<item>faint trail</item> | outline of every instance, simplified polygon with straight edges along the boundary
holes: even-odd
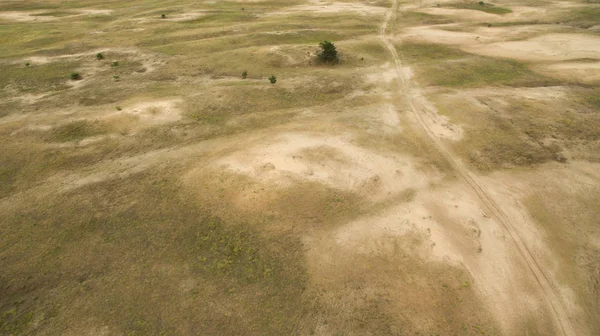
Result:
[[[485,206],[495,217],[509,234],[510,238],[515,244],[519,252],[541,288],[552,309],[556,321],[563,335],[571,336],[576,334],[564,307],[558,295],[540,266],[522,239],[513,227],[508,216],[501,208],[485,191],[470,172],[467,167],[446,148],[428,126],[419,110],[416,106],[410,91],[411,86],[409,80],[404,73],[402,69],[402,64],[395,48],[386,34],[389,22],[396,16],[398,7],[398,0],[393,0],[393,5],[386,13],[385,17],[380,29],[380,38],[393,56],[399,87],[411,111],[421,128],[427,135],[431,141],[460,175],[471,187]]]

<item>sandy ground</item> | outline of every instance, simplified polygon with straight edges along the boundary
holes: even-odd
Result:
[[[33,195],[50,197],[54,193],[71,193],[98,183],[123,179],[175,161],[181,168],[178,188],[198,194],[209,193],[201,187],[205,177],[218,185],[220,197],[232,196],[240,214],[265,211],[276,218],[287,209],[303,211],[293,200],[277,209],[280,195],[300,186],[320,186],[357,197],[374,211],[330,226],[311,227],[301,222],[317,214],[305,214],[279,225],[300,235],[310,284],[326,293],[323,300],[334,308],[331,321],[372,298],[383,294],[389,304],[386,313],[395,318],[422,304],[427,307],[406,318],[415,324],[445,315],[433,293],[415,291],[419,281],[429,284],[440,280],[431,269],[414,271],[414,264],[439,265],[450,279],[475,295],[464,315],[490,314],[501,335],[523,335],[531,332],[543,335],[590,335],[583,317],[585,309],[571,283],[561,281],[561,267],[546,231],[538,225],[525,204],[531,193],[558,179],[572,196],[598,184],[597,163],[581,162],[483,174],[474,171],[464,159],[452,151],[453,145],[465,139],[469,125],[459,125],[438,111],[436,103],[463,99],[476,108],[505,107],[508,97],[552,104],[569,99],[569,86],[531,87],[434,88],[426,90],[416,86],[413,69],[402,62],[392,41],[407,41],[451,45],[475,55],[531,62],[531,69],[542,74],[593,85],[600,80],[600,38],[594,35],[564,32],[553,25],[524,25],[516,27],[476,27],[472,32],[452,30],[458,25],[408,27],[393,35],[392,23],[403,14],[398,9],[451,17],[462,22],[494,22],[541,18],[549,12],[543,8],[511,5],[512,13],[501,16],[477,11],[433,7],[434,1],[399,6],[395,0],[391,9],[354,2],[312,2],[269,13],[272,17],[300,13],[342,13],[377,16],[383,21],[378,38],[389,57],[380,66],[363,68],[360,80],[371,86],[371,91],[356,91],[341,99],[343,106],[333,112],[304,107],[288,124],[229,134],[191,144],[166,145],[129,156],[103,159],[80,170],[56,173],[30,189],[10,196],[6,202],[19,202]],[[31,124],[13,130],[12,135],[49,132],[65,123],[62,119],[103,121],[121,125],[127,132],[114,132],[54,146],[90,147],[108,140],[119,141],[148,130],[191,122],[184,112],[185,97],[153,98],[138,94],[117,106],[107,104],[89,109],[75,118],[75,110],[38,111],[34,116],[12,115],[2,118],[0,124]],[[70,59],[92,59],[97,52],[121,52],[142,63],[146,74],[160,73],[168,64],[166,56],[133,48],[104,48],[89,52],[57,56],[31,56],[13,61],[15,65],[28,61],[38,66]],[[402,152],[392,140],[403,137],[412,129],[436,158],[447,162],[449,172],[424,168],[423,153]],[[86,77],[68,90],[82,90],[93,84],[100,67],[91,61],[84,66]],[[37,20],[36,12],[1,12],[0,19],[26,22]],[[268,50],[295,65],[299,64],[284,46],[267,46]],[[9,100],[32,105],[48,95],[27,93]],[[187,21],[203,16],[202,12],[169,15],[164,21]],[[355,108],[349,101],[374,95],[373,103]],[[211,90],[208,78],[193,78],[199,90]],[[109,10],[79,10],[80,15],[110,15]],[[316,334],[331,335],[335,328],[322,323]],[[351,290],[344,286],[354,279],[369,279]],[[295,82],[282,80],[278,88],[293,90]],[[600,248],[600,238],[590,235],[587,244]],[[222,176],[245,180],[244,184],[228,184]],[[195,286],[193,279],[181,283],[184,292]],[[465,272],[464,278],[450,276],[450,269]],[[555,7],[570,8],[569,2],[554,2]],[[239,120],[223,122],[225,126],[235,125]],[[40,21],[57,19],[40,16]]]

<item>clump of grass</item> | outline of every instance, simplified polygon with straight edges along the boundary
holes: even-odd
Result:
[[[115,67],[119,66],[119,62],[117,61],[113,61],[111,64],[111,66]]]
[[[31,65],[30,62],[26,62],[25,65],[27,67],[29,67]]]
[[[120,76],[116,75],[114,76],[113,77],[114,82],[115,81],[119,81],[120,80]]]
[[[47,141],[56,142],[67,142],[79,140],[92,136],[107,132],[104,126],[98,123],[92,123],[86,120],[79,120],[62,125],[57,127],[50,131],[46,138]]]
[[[161,19],[166,19],[167,15],[166,17],[166,14],[161,14]]]
[[[275,84],[277,81],[277,77],[275,75],[271,75],[268,79],[271,84]]]
[[[97,53],[96,55],[96,59],[99,60],[103,60],[105,58],[103,54],[101,53]]]
[[[82,78],[83,77],[79,74],[80,73],[74,72],[70,74],[70,79],[73,80],[81,80]]]
[[[242,72],[242,79],[246,79],[248,74],[248,73],[246,70]]]

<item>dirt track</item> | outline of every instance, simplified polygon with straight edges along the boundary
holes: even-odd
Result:
[[[576,335],[575,331],[560,299],[544,272],[519,235],[513,227],[508,217],[499,205],[490,197],[479,183],[476,178],[461,162],[452,152],[448,150],[430,129],[411,93],[411,84],[402,68],[402,63],[396,50],[386,34],[389,22],[398,15],[398,0],[393,0],[393,4],[386,14],[380,30],[380,37],[386,47],[392,55],[394,60],[399,90],[403,94],[409,108],[420,127],[428,137],[477,195],[482,204],[488,209],[509,234],[510,237],[517,247],[520,254],[543,291],[545,298],[551,305],[555,321],[560,327],[563,335]]]

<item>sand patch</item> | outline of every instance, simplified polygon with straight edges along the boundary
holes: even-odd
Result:
[[[429,43],[453,45],[462,45],[477,44],[491,41],[491,37],[484,36],[474,33],[461,32],[438,29],[428,26],[422,27],[414,27],[407,29],[405,34],[401,35],[403,40],[414,41],[421,41]]]
[[[500,42],[482,45],[475,45],[465,46],[463,49],[469,52],[490,57],[497,57],[508,58],[525,61],[558,61],[589,58],[592,59],[600,59],[600,37],[590,35],[578,34],[550,34],[523,41]]]
[[[312,4],[301,5],[289,7],[284,11],[277,11],[268,14],[271,15],[285,15],[303,12],[322,14],[338,14],[343,12],[361,15],[384,15],[386,8],[374,6],[370,6],[358,3],[334,2],[330,2],[312,1]]]
[[[500,42],[524,38],[533,34],[546,33],[560,29],[554,25],[529,25],[509,27],[481,27],[473,29],[469,32],[448,30],[442,29],[446,27],[451,30],[456,25],[448,25],[446,26],[421,26],[408,28],[400,37],[402,40],[415,41],[438,44],[453,45],[475,45],[485,43]]]
[[[389,62],[379,67],[370,68],[367,75],[365,77],[365,82],[369,84],[386,83],[391,83],[397,79],[397,74],[393,66]]]
[[[418,171],[414,162],[409,158],[395,154],[375,153],[352,144],[348,139],[307,133],[287,133],[277,137],[275,141],[256,145],[234,153],[216,161],[218,166],[269,184],[285,187],[297,181],[305,181],[318,182],[335,188],[369,194],[374,200],[384,196],[391,196],[396,192],[409,188],[422,188],[428,185],[432,178]]]
[[[55,20],[59,18],[52,16],[38,15],[44,13],[44,11],[7,11],[5,12],[0,12],[0,20],[14,21],[21,22],[33,22],[31,21],[40,22],[45,22]]]
[[[173,14],[169,14],[165,19],[161,19],[161,20],[170,21],[176,22],[189,21],[197,19],[206,15],[206,13],[197,11],[195,12],[183,13]]]
[[[411,97],[421,108],[423,121],[427,123],[428,128],[439,138],[453,141],[457,141],[462,138],[464,133],[462,127],[456,124],[453,124],[447,116],[440,115],[438,110],[424,95],[421,89],[416,86],[409,88]],[[410,67],[405,67],[401,69],[405,73],[405,77],[409,79],[414,75]]]
[[[73,15],[60,16],[44,15],[51,12],[42,10],[36,11],[12,11],[0,12],[0,20],[4,20],[22,22],[45,22],[52,21],[64,18],[68,18],[86,15],[88,16],[97,15],[110,15],[112,12],[112,10],[104,9],[80,9],[72,11]]]
[[[182,117],[180,105],[182,101],[181,99],[172,99],[170,100],[162,100],[158,101],[142,102],[129,106],[124,106],[121,111],[120,111],[110,116],[119,115],[128,115],[136,117],[139,121],[145,125],[153,125],[171,123],[181,120]]]
[[[107,9],[79,9],[75,11],[84,15],[108,15],[112,14],[113,10]]]
[[[473,278],[473,282],[466,285],[475,287],[485,307],[494,313],[505,333],[509,334],[523,318],[523,314],[544,318],[544,304],[539,302],[536,291],[531,289],[532,282],[512,242],[500,225],[481,208],[477,199],[466,186],[454,185],[432,191],[420,190],[414,201],[397,205],[376,216],[361,219],[327,231],[307,235],[304,240],[307,250],[307,259],[310,273],[319,281],[332,281],[339,277],[350,276],[356,269],[360,260],[388,260],[392,265],[395,261],[401,265],[402,261],[392,258],[402,254],[397,250],[409,249],[417,259],[435,262],[467,270]],[[521,309],[510,309],[517,304]]]

